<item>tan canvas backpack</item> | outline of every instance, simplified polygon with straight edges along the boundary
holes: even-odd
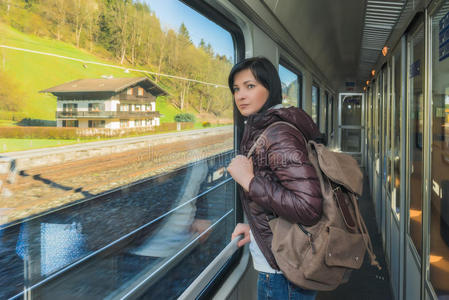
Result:
[[[305,142],[307,146],[308,156],[317,173],[320,182],[323,199],[323,213],[319,222],[312,226],[291,223],[280,217],[275,216],[268,222],[273,233],[272,248],[276,261],[284,275],[293,283],[305,289],[321,291],[327,291],[335,289],[338,285],[347,281],[352,270],[361,268],[366,250],[368,251],[372,265],[380,267],[373,252],[370,238],[363,219],[360,214],[356,197],[362,195],[363,181],[363,175],[355,159],[349,155],[331,151],[324,146],[313,141],[307,142],[303,136]],[[251,156],[265,132],[267,128],[258,139],[250,150],[247,157]],[[299,131],[296,127],[286,122],[275,122],[268,127],[284,123]]]

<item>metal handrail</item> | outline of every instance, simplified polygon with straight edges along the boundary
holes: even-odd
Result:
[[[190,285],[181,295],[178,300],[190,299],[194,299],[209,283],[213,278],[231,257],[238,249],[237,243],[244,237],[241,235],[232,240],[220,253],[203,271]]]
[[[152,270],[145,275],[141,276],[142,280],[138,280],[135,285],[118,294],[112,295],[106,299],[118,299],[122,300],[127,299],[135,299],[141,296],[142,293],[146,291],[149,287],[165,274],[188,254],[198,243],[201,237],[209,232],[228,216],[235,210],[231,209],[211,225],[203,232],[185,246],[174,255],[159,265],[154,271]],[[201,277],[204,272],[211,269],[210,266],[216,261],[218,257],[224,257],[224,252],[229,252],[230,246],[237,243],[237,238],[229,243],[222,251],[208,266],[199,276],[197,279]]]

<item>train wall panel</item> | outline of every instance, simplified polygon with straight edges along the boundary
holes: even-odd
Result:
[[[392,220],[391,225],[392,223],[391,230],[391,241],[392,239],[391,248],[391,254],[390,273],[391,283],[393,288],[393,292],[395,299],[399,299],[399,287],[400,289],[399,280],[399,268],[400,264],[399,257],[400,257],[399,252],[399,245],[400,241],[399,230],[399,225],[394,218],[395,218],[393,214],[390,214]]]

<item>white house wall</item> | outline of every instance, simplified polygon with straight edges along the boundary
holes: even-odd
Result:
[[[106,121],[105,127],[111,129],[119,129],[120,127],[120,121],[118,120],[113,120],[109,121]]]
[[[121,104],[119,100],[106,100],[108,101],[104,101],[105,105],[105,111],[117,111],[117,105]]]

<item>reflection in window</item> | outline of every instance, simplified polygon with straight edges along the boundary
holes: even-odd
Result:
[[[311,116],[313,120],[317,125],[319,128],[319,119],[320,95],[320,91],[318,86],[314,85],[312,85],[312,114]]]
[[[385,125],[385,140],[384,151],[386,166],[385,164],[386,176],[385,187],[390,199],[391,199],[392,179],[392,140],[394,133],[394,129],[392,128],[393,108],[393,81],[394,79],[392,75],[393,68],[390,62],[385,70],[388,74],[388,83],[385,89],[385,107],[384,111],[386,111],[384,123]]]
[[[284,107],[288,107],[292,106],[299,107],[300,97],[300,90],[301,86],[300,77],[301,77],[279,64],[279,75],[281,80],[282,92],[282,104]]]
[[[401,149],[401,141],[400,137],[401,131],[401,90],[402,86],[401,82],[402,78],[401,73],[401,54],[400,48],[396,50],[393,56],[394,78],[394,88],[393,99],[394,109],[393,107],[394,114],[393,119],[394,117],[393,136],[394,142],[393,165],[394,172],[393,176],[393,187],[395,190],[395,195],[392,202],[392,208],[395,213],[399,218],[400,206],[400,171]]]
[[[438,296],[447,295],[449,292],[449,287],[447,283],[449,282],[449,78],[449,58],[440,51],[446,41],[444,39],[440,40],[439,37],[447,37],[448,27],[444,24],[447,24],[449,9],[449,1],[444,1],[442,8],[438,11],[432,21],[432,94],[432,135],[431,168],[431,196],[430,245],[430,280]]]
[[[409,155],[410,159],[409,190],[410,199],[409,224],[409,229],[410,235],[417,250],[420,255],[422,251],[422,200],[423,172],[423,153],[422,149],[423,141],[423,100],[424,80],[423,71],[421,68],[421,62],[424,62],[424,30],[420,29],[409,41],[409,50],[411,61],[409,67],[409,84],[410,98],[408,102],[410,106],[410,128],[409,143],[410,151]]]
[[[383,160],[381,161],[382,165],[382,185],[385,186],[390,179],[388,176],[390,169],[390,165],[386,162],[389,161],[389,142],[390,128],[388,127],[390,116],[391,115],[387,113],[383,113],[380,115],[381,149],[380,149]],[[383,78],[381,90],[382,91],[381,96],[382,100],[380,104],[381,106],[382,112],[390,112],[390,92],[388,91],[390,76],[390,67],[385,63],[382,69]]]

